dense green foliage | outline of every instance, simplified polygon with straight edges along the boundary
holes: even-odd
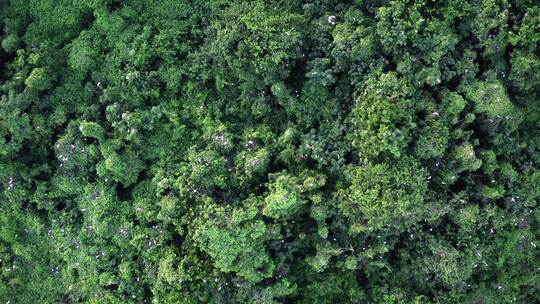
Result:
[[[532,0],[399,0],[313,1],[47,0],[0,0],[0,301],[4,303],[514,303],[540,303],[540,3]]]

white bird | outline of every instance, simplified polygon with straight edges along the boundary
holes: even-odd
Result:
[[[331,25],[335,25],[335,19],[336,17],[332,15],[333,16],[329,16],[328,19],[328,23]]]

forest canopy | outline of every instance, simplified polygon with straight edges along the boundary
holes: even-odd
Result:
[[[309,1],[155,0],[6,0],[0,1],[0,303],[436,303],[540,303],[540,2],[532,0],[313,0]]]

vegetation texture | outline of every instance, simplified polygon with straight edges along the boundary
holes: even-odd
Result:
[[[0,303],[417,303],[540,303],[540,3],[533,0],[366,0],[332,1],[144,0],[2,0],[0,6]]]

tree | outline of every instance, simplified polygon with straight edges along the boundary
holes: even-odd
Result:
[[[350,175],[350,186],[344,194],[339,206],[341,211],[350,223],[350,233],[355,234],[368,231],[382,229],[390,227],[399,231],[403,231],[424,217],[427,211],[427,207],[424,198],[427,192],[427,172],[417,163],[409,158],[398,165],[378,164],[369,163],[364,166],[351,170]]]
[[[404,79],[400,79],[396,73],[392,72],[378,75],[374,74],[366,83],[363,91],[357,99],[351,118],[356,128],[355,133],[355,145],[359,150],[363,157],[375,158],[381,155],[386,156],[400,157],[411,138],[410,132],[414,126],[413,118],[414,112],[413,104],[411,100],[411,90]]]

